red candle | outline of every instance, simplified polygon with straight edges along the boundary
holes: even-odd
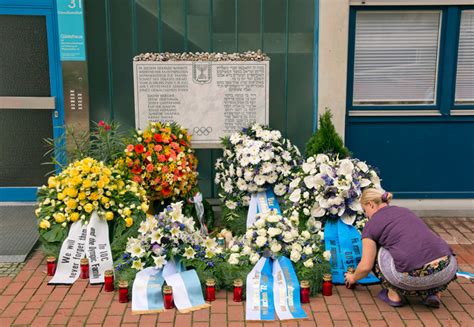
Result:
[[[310,301],[310,286],[309,281],[303,280],[302,280],[300,284],[300,299],[301,303],[309,303]]]
[[[215,301],[215,280],[213,279],[207,279],[206,284],[206,301],[213,302],[211,301]]]
[[[323,278],[323,282],[322,291],[323,296],[331,296],[332,294],[332,275],[330,274],[324,274]]]
[[[168,285],[167,285],[163,287],[164,299],[164,305],[165,309],[171,309],[175,307],[174,304],[173,296],[172,287]]]
[[[119,284],[119,302],[122,303],[127,303],[129,299],[128,292],[128,281],[120,281]]]
[[[355,269],[353,267],[349,267],[347,271],[347,273],[355,274],[353,273],[355,273]],[[355,289],[356,285],[354,284],[353,284],[349,286],[346,283],[346,288],[351,289]]]
[[[241,302],[242,300],[242,289],[243,283],[241,279],[235,279],[233,285],[234,285],[233,296],[233,301],[236,302]]]
[[[50,276],[54,276],[56,268],[56,260],[54,256],[48,256],[47,259],[47,275]]]
[[[80,261],[80,278],[83,279],[89,279],[89,262],[87,258],[82,258]]]
[[[110,292],[114,291],[114,271],[112,270],[106,270],[104,274],[104,291],[106,292]]]

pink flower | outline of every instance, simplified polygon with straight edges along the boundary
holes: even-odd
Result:
[[[105,126],[105,123],[102,119],[100,122],[99,120],[98,126],[102,127]]]
[[[155,145],[154,148],[155,151],[158,152],[162,150],[162,146],[160,145]]]
[[[132,152],[134,149],[134,145],[130,144],[126,146],[128,147],[126,148],[127,152]]]
[[[157,156],[159,161],[159,162],[163,162],[166,161],[166,157],[163,155],[159,155]]]
[[[154,168],[153,164],[149,163],[151,164],[149,164],[146,166],[146,170],[149,172],[152,172]]]

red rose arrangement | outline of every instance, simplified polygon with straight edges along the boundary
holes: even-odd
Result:
[[[197,159],[190,145],[190,137],[185,129],[174,123],[164,123],[156,122],[149,125],[145,131],[136,130],[133,137],[133,141],[125,149],[126,156],[125,163],[132,175],[132,179],[142,185],[147,192],[147,196],[152,200],[177,199],[182,199],[193,196],[197,189]]]

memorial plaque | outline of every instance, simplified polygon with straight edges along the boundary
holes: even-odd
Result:
[[[229,135],[255,122],[262,124],[269,124],[269,61],[134,61],[135,117],[137,128],[144,129],[150,121],[176,122],[186,128],[192,136],[192,145],[196,148],[220,148],[220,137]]]

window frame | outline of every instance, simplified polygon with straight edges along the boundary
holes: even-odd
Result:
[[[438,116],[461,115],[467,114],[474,115],[474,104],[455,105],[455,93],[460,26],[461,10],[473,10],[474,6],[466,6],[350,6],[349,21],[348,66],[347,73],[347,87],[346,108],[349,116]],[[440,20],[441,24],[438,44],[437,75],[435,104],[428,104],[386,105],[375,104],[373,105],[361,105],[353,104],[356,24],[357,13],[366,11],[408,11],[419,12],[440,11],[441,15]]]
[[[458,63],[458,56],[460,32],[461,19],[462,11],[467,10],[474,10],[474,6],[458,6],[457,19],[457,31],[455,39],[456,39],[456,43],[454,61],[454,66],[453,70],[454,82],[452,93],[452,107],[451,111],[454,111],[454,114],[456,114],[462,110],[474,110],[474,103],[470,104],[455,104],[456,86],[457,71]]]

